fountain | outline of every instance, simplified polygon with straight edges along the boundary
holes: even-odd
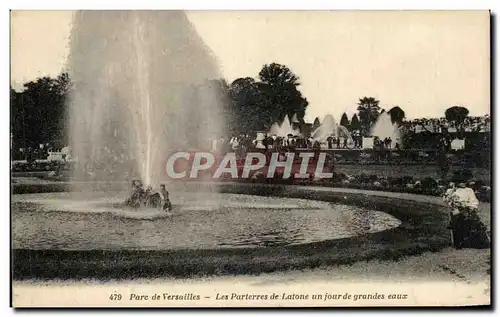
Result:
[[[287,114],[281,124],[275,123],[271,126],[271,128],[269,132],[270,135],[275,135],[278,137],[286,137],[291,134],[295,136],[299,134],[300,132],[292,127],[292,125],[288,115]]]
[[[164,180],[164,165],[169,153],[179,149],[203,149],[210,141],[226,134],[221,130],[223,120],[216,82],[210,79],[220,78],[216,61],[183,12],[179,11],[80,11],[75,14],[70,40],[70,53],[68,59],[68,72],[74,84],[71,95],[68,114],[70,142],[77,165],[73,176],[77,179],[88,179],[92,173],[92,180],[104,181],[138,178],[146,185],[157,185]]]
[[[411,226],[410,238],[422,241],[429,234],[429,248],[436,244],[449,246],[435,237],[438,231],[428,226],[439,226],[447,239],[448,231],[440,221],[442,214],[426,205],[411,217],[401,212],[414,210],[416,202],[409,202],[401,208],[392,208],[399,200],[387,202],[376,196],[298,187],[286,192],[272,184],[237,183],[221,184],[214,188],[212,183],[172,182],[163,197],[149,193],[150,187],[164,181],[164,163],[170,151],[204,148],[224,134],[220,127],[224,125],[216,83],[206,80],[218,77],[216,63],[183,12],[147,11],[83,11],[76,14],[71,35],[68,70],[74,84],[69,104],[68,121],[72,153],[78,169],[73,173],[78,182],[46,183],[12,182],[12,223],[13,273],[16,278],[115,278],[154,277],[171,274],[185,277],[195,275],[257,273],[264,271],[307,267],[319,261],[326,264],[351,263],[360,259],[387,257],[387,249],[401,251],[400,239],[389,245],[393,236],[404,237],[400,230]],[[322,139],[329,134],[350,136],[345,128],[335,125],[333,118],[326,118],[315,137]],[[130,194],[126,203],[122,185],[129,187],[132,179],[137,179],[136,196]],[[287,116],[277,132],[285,135],[293,131]],[[162,210],[143,210],[153,203],[169,210],[173,207],[172,217]],[[163,204],[170,193],[174,206]],[[401,217],[412,220],[412,225],[402,225]],[[422,230],[414,230],[413,223],[423,224]],[[366,238],[368,234],[377,234],[374,239]],[[139,187],[146,184],[145,194]],[[150,194],[155,200],[144,200]]]
[[[312,132],[311,136],[315,141],[319,141],[322,144],[326,142],[327,138],[331,136],[334,137],[342,137],[347,138],[348,147],[352,147],[354,143],[351,134],[346,127],[336,124],[336,123],[332,115],[326,115],[324,119],[318,128]]]
[[[394,149],[396,143],[401,144],[401,134],[399,128],[397,124],[393,124],[389,113],[383,113],[379,115],[379,116],[376,122],[372,127],[371,132],[372,137],[377,137],[381,140],[384,140],[386,138],[391,138],[392,142],[391,141],[391,145]]]

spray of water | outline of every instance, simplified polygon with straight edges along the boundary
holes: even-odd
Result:
[[[275,123],[271,126],[271,128],[269,132],[269,134],[278,136],[279,137],[285,137],[289,135],[290,134],[294,135],[298,135],[299,131],[293,128],[293,127],[287,114],[281,124]]]
[[[400,142],[400,132],[397,124],[393,124],[389,113],[383,113],[379,115],[379,116],[376,122],[372,127],[371,132],[371,136],[378,137],[382,140],[386,138],[391,138],[392,142],[392,146],[394,147],[396,142]]]
[[[206,149],[211,139],[225,135],[221,102],[214,79],[221,78],[216,61],[184,13],[180,11],[80,11],[75,14],[70,39],[70,52],[68,60],[68,71],[74,85],[69,103],[69,125],[70,143],[77,165],[74,174],[76,179],[89,178],[106,181],[110,180],[140,178],[144,183],[156,185],[163,179],[167,154],[180,149]]]
[[[336,123],[334,117],[328,113],[325,117],[319,127],[314,131],[313,131],[311,135],[314,140],[321,142],[325,142],[329,136],[347,138],[348,144],[351,146],[353,142],[352,136],[348,129],[345,127]]]

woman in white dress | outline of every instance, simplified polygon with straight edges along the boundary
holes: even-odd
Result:
[[[487,230],[485,226],[481,221],[478,215],[479,202],[473,190],[462,183],[456,188],[453,183],[450,183],[449,187],[442,199],[449,204],[453,209],[450,214],[450,228],[452,231],[452,236],[454,247],[458,249],[465,248],[487,248],[491,245],[487,234]]]

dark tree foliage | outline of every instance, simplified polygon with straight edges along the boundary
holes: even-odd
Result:
[[[296,86],[300,85],[298,81],[299,79],[287,66],[275,63],[265,64],[259,73],[259,77],[261,81],[267,84],[271,85],[275,85],[279,86],[284,84],[288,84]]]
[[[312,126],[312,130],[314,130],[320,127],[320,121],[318,117],[316,117],[313,122]]]
[[[232,103],[232,115],[234,118],[236,123],[235,130],[239,133],[246,133],[252,131],[256,127],[260,128],[258,120],[259,116],[258,109],[259,111],[259,93],[257,85],[254,79],[248,77],[244,78],[239,78],[232,82],[229,88],[229,92]]]
[[[366,133],[370,130],[371,126],[375,123],[380,113],[379,100],[373,97],[364,97],[359,99],[357,108],[358,112],[359,119],[362,130]]]
[[[455,106],[448,108],[445,112],[445,117],[447,120],[455,123],[458,129],[459,129],[463,128],[463,124],[469,113],[469,111],[467,108],[460,106]]]
[[[340,121],[340,125],[341,125],[347,128],[349,127],[350,123],[346,113],[344,112],[342,116]]]
[[[38,148],[40,144],[44,144],[52,142],[57,142],[64,145],[67,141],[66,128],[66,100],[71,85],[68,74],[64,73],[56,78],[42,77],[24,84],[23,91],[19,92],[15,91],[11,88],[10,92],[11,110],[11,130],[13,142],[16,148]]]
[[[405,112],[398,106],[396,106],[392,108],[387,112],[390,114],[392,123],[396,123],[399,125],[400,125],[405,117]]]
[[[248,77],[236,79],[230,86],[230,94],[233,105],[234,116],[238,123],[234,130],[241,133],[246,133],[252,131],[267,131],[273,123],[282,121],[287,114],[291,119],[295,113],[300,123],[304,122],[305,111],[308,103],[297,88],[299,86],[298,77],[286,66],[273,63],[269,65],[264,65],[259,74],[260,82]]]
[[[361,125],[359,120],[357,114],[354,114],[351,119],[350,126],[351,130],[359,130],[361,129]]]
[[[269,126],[275,122],[282,121],[287,114],[291,119],[295,113],[300,123],[304,122],[305,111],[308,105],[308,101],[304,98],[298,88],[299,84],[299,79],[287,66],[274,63],[268,65],[264,65],[259,73],[259,77],[261,81],[258,85],[264,107],[269,108],[269,114],[271,122]]]
[[[235,79],[229,86],[224,79],[209,80],[202,85],[209,85],[216,94],[215,98],[220,104],[220,115],[226,119],[224,130],[231,135],[256,131],[267,131],[273,123],[282,121],[287,114],[291,119],[295,114],[300,124],[304,123],[304,117],[308,102],[298,88],[300,84],[299,79],[287,66],[274,63],[263,66],[259,74],[259,81],[249,77]],[[18,148],[36,148],[41,144],[57,142],[59,147],[67,144],[66,100],[71,88],[71,82],[66,72],[56,78],[43,77],[25,84],[23,92],[17,92],[11,88],[10,96],[12,119],[11,131],[13,144]],[[199,95],[199,89],[193,86],[191,90],[187,89],[187,94],[192,94],[194,98]]]

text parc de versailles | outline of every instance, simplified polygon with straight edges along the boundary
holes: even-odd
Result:
[[[214,299],[219,301],[244,300],[246,301],[251,300],[321,300],[325,301],[330,300],[351,300],[355,301],[360,300],[382,300],[386,299],[393,300],[403,300],[408,299],[408,294],[381,294],[377,293],[371,294],[362,293],[358,294],[344,293],[304,294],[285,293],[259,294],[237,293],[225,294],[217,293]],[[178,294],[164,293],[151,296],[146,295],[142,295],[131,293],[129,300],[161,300],[186,301],[201,300],[201,295],[190,293]],[[205,298],[209,298],[206,295]]]

